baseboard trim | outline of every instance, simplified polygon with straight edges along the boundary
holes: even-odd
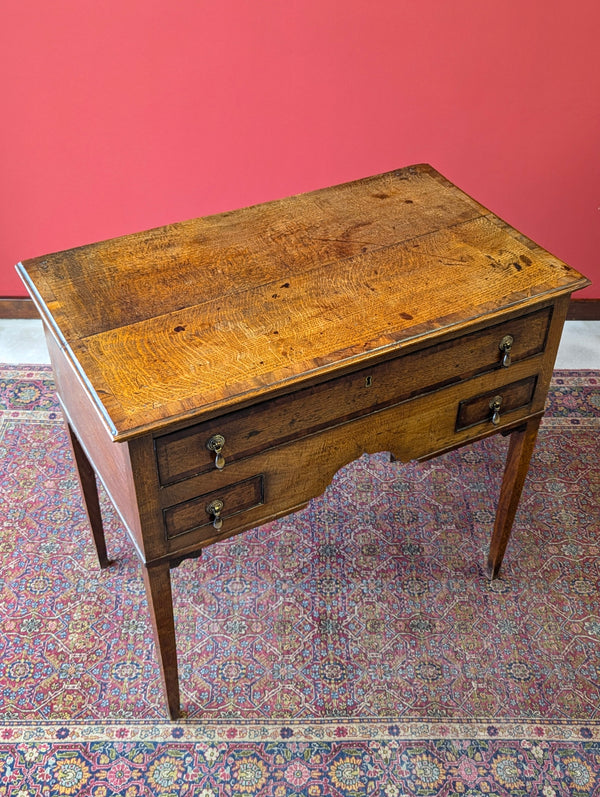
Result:
[[[569,308],[567,316],[567,320],[600,320],[600,299],[572,299]]]
[[[7,297],[9,298],[0,297],[0,319],[31,319],[40,318],[32,299],[23,297]]]
[[[11,297],[7,298],[0,298],[0,319],[26,319],[39,318],[39,315],[31,299],[24,297]],[[569,308],[567,316],[567,320],[600,320],[600,299],[572,299]]]

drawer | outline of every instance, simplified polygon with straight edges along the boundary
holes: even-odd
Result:
[[[209,449],[210,441],[218,435],[224,440],[222,451],[226,468],[231,464],[268,448],[283,444],[388,407],[414,397],[496,369],[510,374],[510,367],[503,368],[500,344],[507,334],[513,338],[511,360],[515,364],[544,351],[552,309],[548,307],[534,312],[423,350],[407,354],[282,397],[156,438],[155,447],[160,482],[163,487],[215,469],[215,453]]]
[[[495,425],[500,425],[504,414],[527,408],[531,403],[534,395],[538,377],[534,375],[510,384],[505,385],[495,390],[483,393],[465,400],[460,401],[457,416],[456,431],[460,431],[484,422],[489,421]]]
[[[214,519],[216,514],[223,521],[247,510],[261,505],[264,500],[264,476],[260,474],[250,478],[207,493],[167,508],[163,510],[164,523],[167,539],[171,539],[180,535],[205,528],[207,537],[213,537],[215,533]],[[218,511],[214,508],[218,504]]]

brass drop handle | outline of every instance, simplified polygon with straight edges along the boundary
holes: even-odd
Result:
[[[503,400],[502,396],[497,395],[490,401],[489,406],[492,411],[491,421],[493,425],[498,425],[500,422],[500,410]]]
[[[509,335],[505,335],[502,339],[499,345],[500,352],[503,352],[502,366],[506,368],[511,365],[511,353],[512,347],[514,340],[513,336]]]
[[[225,439],[223,435],[219,434],[215,434],[207,441],[206,446],[208,450],[212,451],[215,455],[215,467],[220,470],[224,468],[225,464],[225,459],[222,453],[223,448],[225,444]]]
[[[206,506],[206,510],[207,514],[213,518],[213,525],[215,529],[220,530],[223,524],[223,520],[221,516],[224,506],[223,500],[219,499],[215,499]]]

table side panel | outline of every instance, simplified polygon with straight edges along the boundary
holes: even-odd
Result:
[[[137,502],[132,467],[127,443],[115,443],[107,429],[80,378],[51,332],[45,326],[46,338],[58,395],[67,421],[71,426],[95,471],[119,514],[140,554],[146,556],[146,547],[137,509]]]

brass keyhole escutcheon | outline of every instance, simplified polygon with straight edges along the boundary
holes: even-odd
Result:
[[[206,445],[207,449],[215,453],[215,467],[220,470],[224,468],[225,464],[225,459],[222,453],[223,448],[225,444],[225,439],[223,435],[219,434],[215,434],[207,441]]]
[[[373,383],[373,377],[370,375],[366,377],[365,382],[365,386],[367,387],[371,387]]]
[[[213,524],[214,528],[218,530],[222,528],[223,521],[221,514],[224,508],[224,503],[222,499],[215,499],[206,506],[206,510],[207,514],[213,518]]]
[[[493,425],[498,425],[500,422],[500,410],[503,400],[502,396],[497,395],[490,401],[489,406],[492,411],[491,421]]]
[[[514,340],[513,336],[509,335],[505,335],[502,339],[499,345],[499,349],[503,354],[502,363],[502,367],[509,367],[511,364],[511,353],[512,347]]]

